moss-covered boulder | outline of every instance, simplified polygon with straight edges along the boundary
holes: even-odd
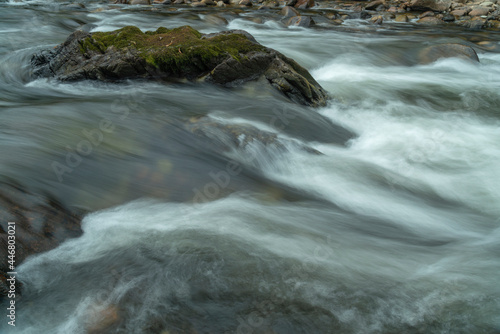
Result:
[[[264,80],[295,102],[313,106],[321,106],[326,104],[327,94],[305,69],[291,59],[272,49],[263,46],[245,31],[235,30],[212,34],[203,34],[188,26],[173,29],[159,28],[155,31],[142,32],[138,27],[129,26],[115,31],[90,33],[78,31],[69,36],[67,40],[53,50],[35,54],[32,59],[33,72],[35,76],[54,77],[63,81],[71,81],[87,79],[108,81],[138,78],[160,80],[202,80],[225,86],[234,86],[250,80]]]

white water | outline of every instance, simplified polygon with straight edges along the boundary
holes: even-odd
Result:
[[[12,332],[27,333],[178,333],[495,333],[500,331],[500,130],[500,54],[479,51],[479,65],[451,58],[426,65],[408,64],[404,55],[438,40],[454,42],[457,37],[415,33],[386,35],[325,30],[287,29],[271,20],[261,25],[240,18],[230,21],[228,29],[246,29],[263,44],[274,48],[301,62],[335,99],[328,107],[316,110],[286,105],[286,101],[272,95],[252,95],[252,89],[230,91],[198,86],[166,87],[157,84],[127,83],[124,88],[136,87],[141,98],[131,100],[142,111],[117,124],[118,129],[95,154],[62,185],[55,181],[49,163],[64,154],[64,146],[77,144],[74,133],[91,126],[109,112],[110,105],[123,97],[118,86],[94,83],[60,84],[44,80],[24,82],[21,68],[3,65],[1,83],[8,109],[2,111],[6,128],[18,131],[2,131],[0,153],[18,149],[22,156],[6,157],[0,168],[4,176],[23,177],[61,195],[68,193],[91,208],[102,202],[122,205],[88,215],[83,222],[84,235],[46,253],[33,257],[17,269],[25,290],[17,312],[20,325]],[[187,118],[204,113],[223,123],[247,124],[279,134],[287,151],[255,143],[226,153],[201,155],[182,138],[169,137],[165,143],[156,124],[169,117]],[[184,16],[171,18],[113,10],[85,15],[84,21],[98,25],[95,30],[109,30],[134,23],[144,29],[191,24],[205,32],[221,29]],[[231,194],[202,204],[168,202],[168,197],[151,200],[148,191],[181,193],[192,198],[194,188],[203,190],[213,180],[207,175],[224,170],[220,157],[240,162],[246,171],[230,178]],[[185,172],[147,189],[133,172],[136,165],[153,167],[166,159]],[[357,134],[344,147],[320,132],[336,131],[327,119]],[[283,109],[292,113],[284,127],[273,127],[268,114]],[[25,59],[46,41],[41,40],[18,57],[2,55],[2,60]],[[322,155],[307,154],[296,143],[320,150]],[[304,197],[297,201],[286,200],[289,188]],[[23,48],[37,39],[24,33]],[[21,115],[29,115],[29,126],[21,122]],[[131,192],[144,198],[129,202]],[[185,185],[178,180],[181,176],[194,181]],[[0,26],[0,30],[15,33],[15,28]],[[256,189],[248,186],[254,182],[265,185]],[[39,33],[49,35],[54,25]],[[62,37],[72,30],[66,25]],[[171,145],[178,150],[163,150]]]

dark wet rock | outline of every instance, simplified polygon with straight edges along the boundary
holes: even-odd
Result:
[[[185,125],[186,130],[192,133],[205,142],[209,142],[211,147],[226,152],[235,149],[246,149],[248,145],[255,144],[262,145],[268,147],[273,147],[280,151],[287,151],[285,144],[289,144],[295,146],[307,152],[314,154],[321,154],[320,152],[312,148],[288,139],[278,138],[276,133],[261,130],[253,126],[245,124],[222,123],[206,117],[192,119],[191,122]]]
[[[136,27],[129,26],[112,32],[87,33],[79,30],[70,35],[66,41],[52,50],[39,53],[32,56],[33,76],[38,77],[53,77],[62,81],[91,80],[114,81],[126,79],[173,80],[201,80],[228,87],[239,85],[247,81],[263,78],[271,85],[293,101],[301,104],[313,106],[322,106],[326,104],[327,94],[305,69],[291,59],[274,50],[261,46],[249,33],[239,30],[204,35],[188,26],[172,29],[160,28],[156,31],[143,33]]]
[[[239,3],[240,6],[245,6],[249,7],[253,6],[253,4],[251,0],[241,0]]]
[[[286,6],[295,6],[297,4],[298,0],[289,0],[286,2]]]
[[[443,21],[447,22],[451,22],[455,21],[455,16],[451,14],[445,14],[442,19]]]
[[[1,259],[0,264],[0,301],[6,296],[8,290],[6,279],[11,276],[6,273],[13,271],[8,262],[8,248],[9,236],[14,231],[7,222],[15,222],[15,267],[19,266],[28,256],[50,250],[54,248],[66,239],[80,236],[82,233],[80,216],[70,211],[55,200],[47,196],[28,192],[21,187],[0,182],[0,255]]]
[[[373,16],[370,13],[364,10],[360,12],[360,18],[363,19],[369,19]]]
[[[412,0],[410,4],[410,7],[415,10],[431,10],[440,12],[448,10],[451,5],[451,0]]]
[[[285,18],[293,17],[296,16],[300,16],[300,13],[294,8],[290,6],[285,6],[280,12],[281,15]]]
[[[315,23],[313,19],[311,17],[307,16],[294,16],[287,20],[285,23],[286,26],[292,26],[309,27],[315,25]]]
[[[314,0],[298,0],[296,4],[294,6],[295,8],[304,9],[310,8],[315,6],[315,4]]]
[[[448,43],[450,44],[441,44],[428,47],[424,49],[419,53],[420,63],[425,64],[431,63],[439,59],[444,58],[456,57],[457,58],[466,59],[475,62],[479,62],[477,54],[473,48],[465,45]]]

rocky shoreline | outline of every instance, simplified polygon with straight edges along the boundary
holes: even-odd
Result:
[[[118,0],[111,3],[150,6],[152,10],[160,10],[163,5],[174,11],[185,6],[200,8],[206,7],[221,8],[243,8],[276,12],[277,16],[281,16],[281,22],[288,26],[299,26],[306,27],[318,24],[325,24],[342,25],[345,21],[353,19],[360,19],[372,24],[380,25],[389,22],[405,23],[409,22],[417,24],[437,26],[454,25],[466,28],[500,30],[500,10],[496,0],[408,0],[339,1],[289,0],[285,1],[273,0],[200,0]]]

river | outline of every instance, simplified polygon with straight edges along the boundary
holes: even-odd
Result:
[[[5,182],[16,181],[35,192],[51,193],[68,207],[88,212],[83,221],[84,236],[67,241],[54,250],[30,258],[18,268],[18,279],[23,282],[23,295],[17,306],[17,327],[11,328],[4,319],[0,323],[1,333],[287,333],[500,333],[500,35],[456,28],[433,29],[389,22],[375,27],[353,19],[338,27],[288,28],[255,11],[221,11],[229,23],[211,18],[204,9],[152,10],[145,7],[110,6],[104,1],[85,1],[86,10],[53,1],[0,1],[0,179]],[[204,33],[230,29],[245,29],[264,45],[280,51],[305,66],[334,99],[325,108],[313,109],[293,104],[280,95],[252,84],[230,89],[192,83],[167,84],[152,82],[101,83],[97,82],[64,83],[30,77],[29,61],[33,53],[56,46],[75,30],[107,31],[134,24],[144,31],[190,25]],[[222,124],[250,124],[262,131],[274,132],[282,145],[266,146],[255,142],[223,152],[193,140],[179,125],[202,115]],[[420,49],[433,44],[461,42],[476,48],[480,64],[450,57],[425,65],[414,62]],[[93,143],[85,157],[68,165],[67,159],[86,139]],[[303,145],[323,153],[312,155]],[[251,21],[262,15],[264,23]]]

